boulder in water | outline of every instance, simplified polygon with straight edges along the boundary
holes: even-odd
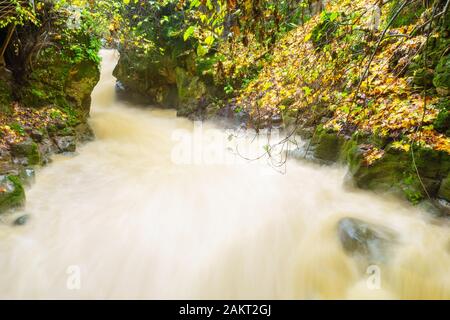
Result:
[[[61,137],[59,136],[54,138],[55,143],[58,148],[60,153],[65,153],[69,152],[69,153],[77,151],[76,150],[76,138],[73,136],[63,136]]]
[[[389,252],[393,245],[395,244],[397,236],[393,231],[387,228],[369,223],[355,218],[344,218],[338,222],[338,232],[340,241],[344,249],[348,254],[362,258],[369,263],[382,263],[386,262],[389,256]]]
[[[344,144],[345,140],[342,136],[332,133],[322,132],[318,137],[313,139],[313,149],[314,157],[319,160],[323,161],[325,163],[334,163],[339,159],[342,145]]]
[[[32,168],[30,167],[20,168],[19,176],[24,185],[31,185],[35,180],[35,170]]]
[[[92,129],[89,125],[88,123],[80,123],[75,129],[75,130],[77,141],[84,142],[92,141],[96,138]]]
[[[40,164],[41,160],[41,155],[39,151],[38,145],[31,139],[27,139],[27,140],[11,145],[11,153],[12,157],[16,159],[21,163],[27,165],[36,165]]]
[[[25,194],[24,189],[21,183],[19,178],[14,176],[8,176],[2,175],[0,178],[0,214],[8,210],[20,207],[24,204],[25,200]]]
[[[30,217],[30,216],[26,214],[27,215],[23,215],[16,219],[13,223],[15,226],[21,226],[25,225],[28,221]]]

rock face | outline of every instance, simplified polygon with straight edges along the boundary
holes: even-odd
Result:
[[[357,147],[352,148],[347,154],[349,166],[349,174],[356,185],[360,188],[374,190],[389,191],[402,194],[411,202],[417,203],[430,197],[434,198],[439,197],[449,201],[448,195],[445,192],[444,188],[439,192],[441,184],[449,172],[450,160],[450,156],[446,153],[423,148],[417,149],[414,153],[414,160],[411,153],[397,150],[388,146],[385,149],[386,153],[382,158],[370,165],[365,164],[362,160],[362,151]]]
[[[441,198],[449,202],[450,202],[450,173],[441,183],[438,194],[439,198]]]
[[[191,118],[203,118],[218,110],[211,105],[212,97],[218,97],[218,93],[223,94],[223,90],[216,90],[212,74],[204,71],[211,69],[210,61],[205,56],[199,57],[195,49],[196,45],[183,39],[183,35],[173,35],[173,31],[183,27],[174,20],[174,25],[166,24],[162,26],[158,24],[152,39],[162,50],[150,50],[144,51],[140,48],[132,47],[132,43],[126,47],[119,48],[120,58],[114,71],[114,75],[120,83],[120,93],[119,97],[144,104],[156,104],[162,107],[176,108],[178,115]],[[174,15],[179,14],[175,8],[169,4],[163,10]]]
[[[31,139],[28,139],[24,141],[16,144],[11,145],[11,155],[19,162],[24,165],[39,165],[41,162],[41,155],[37,144]]]
[[[157,104],[163,107],[169,107],[176,108],[178,116],[197,118],[206,115],[208,105],[214,89],[213,86],[208,86],[206,79],[203,79],[198,73],[195,66],[195,55],[191,54],[177,59],[172,58],[172,54],[168,53],[166,55],[152,59],[140,56],[138,53],[127,50],[122,52],[121,57],[115,70],[113,75],[121,82],[121,88],[119,97],[136,102],[147,104]],[[173,52],[177,52],[181,50],[181,48],[172,48]]]
[[[435,69],[435,74],[433,80],[433,84],[436,88],[438,94],[442,96],[446,96],[450,95],[450,54],[441,58]]]
[[[396,234],[391,230],[380,226],[374,225],[358,219],[352,218],[344,218],[338,222],[338,235],[343,248],[348,255],[357,256],[370,264],[375,263],[386,263],[389,257],[390,252],[396,241]]]
[[[59,137],[55,137],[55,143],[60,153],[66,153],[75,152],[76,148],[76,138],[73,136],[57,136]]]
[[[313,151],[314,157],[325,162],[326,163],[330,163],[335,162],[339,159],[344,140],[343,138],[335,134],[331,133],[323,132],[317,138],[313,139]]]
[[[35,66],[32,72],[26,76],[26,83],[18,93],[19,99],[24,105],[38,108],[49,105],[56,105],[69,113],[74,124],[84,122],[87,118],[89,114],[91,98],[90,97],[92,91],[99,79],[100,73],[98,66],[95,62],[89,60],[74,64],[66,61],[58,54],[52,50],[48,49],[36,59]]]
[[[178,90],[178,116],[188,116],[196,112],[201,112],[200,108],[206,108],[206,102],[203,102],[204,105],[202,107],[202,98],[206,98],[207,92],[206,85],[202,82],[198,76],[194,76],[190,75],[187,71],[183,69],[178,67],[176,70],[176,82]]]
[[[450,164],[450,155],[445,152],[422,147],[414,149],[414,160],[412,153],[396,149],[389,140],[384,139],[373,136],[362,136],[354,135],[350,137],[341,136],[336,133],[320,131],[311,139],[311,154],[314,161],[324,164],[330,164],[338,162],[348,166],[348,173],[346,177],[346,182],[359,188],[373,191],[394,193],[404,197],[414,204],[426,200],[430,197],[438,210],[444,215],[450,214],[447,206],[442,206],[442,201],[450,202],[450,188],[449,184]],[[363,158],[368,145],[377,147],[384,150],[383,156],[369,165]]]
[[[0,214],[10,209],[21,207],[25,201],[25,195],[24,190],[18,177],[12,176],[6,176],[2,175],[4,176],[0,176]]]
[[[28,22],[18,26],[4,55],[7,69],[0,67],[0,112],[6,117],[2,117],[3,132],[0,138],[0,164],[1,190],[0,199],[1,203],[0,212],[19,206],[25,199],[22,185],[29,185],[34,180],[34,167],[49,163],[51,154],[58,153],[75,152],[76,143],[92,140],[93,134],[87,122],[91,101],[91,93],[100,78],[100,59],[97,54],[102,43],[88,25],[90,21],[84,21],[84,27],[69,24],[74,15],[81,14],[73,11],[71,6],[57,6],[51,1],[45,1],[40,8],[39,16],[46,17],[45,28],[37,27],[36,23]]]
[[[157,57],[149,57],[140,54],[134,50],[122,50],[119,61],[114,71],[114,75],[120,82],[123,89],[119,97],[138,102],[150,104],[159,104],[171,107],[177,107],[177,91],[175,69],[178,63],[169,55],[165,55]]]

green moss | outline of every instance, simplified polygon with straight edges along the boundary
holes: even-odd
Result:
[[[66,52],[67,48],[59,50],[52,47],[43,50],[39,56],[35,58],[34,67],[31,73],[27,75],[24,85],[21,86],[18,95],[19,99],[27,106],[38,108],[43,106],[54,105],[69,114],[68,125],[75,125],[81,121],[84,121],[88,117],[91,101],[90,96],[93,89],[99,80],[100,74],[98,62],[96,59],[92,59],[83,55],[81,60],[70,58],[70,52]]]
[[[362,189],[386,191],[390,191],[402,195],[411,202],[416,204],[429,196],[436,197],[438,193],[441,179],[448,174],[450,166],[450,157],[445,153],[425,148],[416,148],[414,151],[414,157],[417,169],[413,165],[412,155],[411,152],[406,152],[393,148],[388,145],[385,149],[385,155],[380,159],[369,165],[365,165],[363,155],[364,151],[358,146],[362,143],[367,143],[367,138],[362,138],[354,134],[354,137],[343,144],[341,155],[341,161],[349,165],[349,172],[355,184]],[[417,171],[421,178],[417,175]]]
[[[449,112],[450,108],[450,101],[446,98],[441,98],[440,102],[436,105],[437,109],[439,110],[439,114],[434,122],[434,127],[438,132],[446,134],[448,136],[450,136],[450,116]]]
[[[185,70],[181,68],[176,68],[176,82],[178,90],[178,97],[179,101],[178,116],[187,116],[195,112],[198,106],[199,100],[201,97],[207,94],[207,89],[205,85],[198,76],[193,76]]]
[[[418,68],[417,69],[413,71],[413,83],[416,88],[422,88],[424,87],[429,88],[433,86],[433,81],[434,73],[432,69]]]
[[[450,201],[450,174],[442,181],[438,194],[439,197],[444,199],[448,201]]]
[[[358,154],[357,149],[358,151],[358,144],[356,139],[354,138],[348,140],[343,143],[340,155],[339,161],[342,163],[348,164],[350,168],[357,166],[360,160]]]
[[[358,164],[354,163],[353,176],[357,186],[364,189],[377,190],[393,190],[398,189],[398,185],[404,175],[408,170],[408,161],[403,155],[399,157],[399,156],[392,154],[387,154],[382,158],[370,166],[367,166],[362,163],[362,157]]]
[[[429,148],[420,148],[414,151],[414,157],[416,166],[419,173],[421,177],[432,178],[438,178],[441,168],[441,153],[437,151],[433,150]]]
[[[323,11],[321,14],[320,22],[315,26],[311,32],[310,37],[311,35],[311,40],[317,47],[321,47],[325,45],[335,34],[338,29],[339,25],[337,20],[341,14],[338,12],[329,12]]]
[[[450,55],[441,58],[435,69],[435,74],[433,80],[433,84],[437,89],[439,94],[444,95],[449,95],[450,93]]]
[[[16,144],[11,145],[11,154],[16,158],[24,158],[27,160],[27,164],[30,165],[39,165],[41,162],[41,155],[37,144],[31,140],[27,140]]]
[[[5,211],[23,206],[25,202],[25,194],[24,189],[19,178],[14,176],[0,176],[0,214],[5,212]]]
[[[314,156],[321,160],[333,162],[339,160],[341,152],[341,148],[344,143],[344,138],[334,133],[321,132],[315,140],[313,141],[315,146],[314,149]]]

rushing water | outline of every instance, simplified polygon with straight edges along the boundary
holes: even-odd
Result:
[[[26,211],[32,217],[25,227],[0,226],[0,298],[305,298],[450,298],[450,236],[448,226],[430,222],[426,214],[398,200],[381,197],[374,194],[342,188],[345,168],[322,167],[306,163],[289,161],[286,174],[279,174],[264,163],[240,161],[220,163],[196,157],[204,148],[192,146],[192,156],[184,156],[179,142],[193,140],[199,127],[186,119],[176,118],[174,111],[129,106],[114,100],[114,79],[111,74],[117,58],[113,51],[104,51],[102,77],[93,95],[92,125],[97,137],[96,141],[79,148],[77,156],[56,156],[53,163],[39,172],[36,182],[28,192]],[[368,285],[369,276],[359,268],[355,260],[343,252],[336,231],[337,222],[344,217],[354,217],[389,227],[398,233],[399,240],[388,262],[381,267],[381,289]],[[228,133],[215,129],[214,124],[205,124],[203,128],[224,138]],[[222,157],[230,150],[216,150]]]

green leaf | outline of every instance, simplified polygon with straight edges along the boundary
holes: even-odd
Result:
[[[207,54],[209,50],[208,48],[204,46],[199,44],[197,48],[197,54],[200,58],[201,57]]]
[[[186,41],[193,35],[196,30],[196,27],[194,26],[190,26],[185,32],[183,36],[184,41]]]
[[[210,47],[212,46],[215,40],[215,38],[212,35],[208,36],[205,40],[205,44],[209,46]]]

